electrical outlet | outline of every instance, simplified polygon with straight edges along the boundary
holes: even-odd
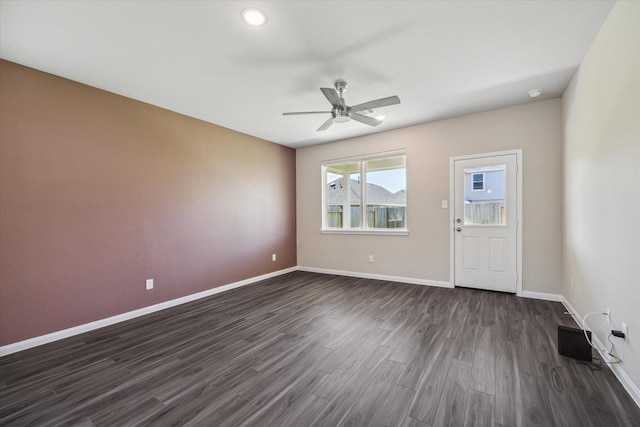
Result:
[[[611,312],[609,308],[606,308],[604,312],[605,312],[606,318],[606,322],[608,325],[611,324]]]
[[[622,322],[621,323],[621,331],[624,333],[625,337],[624,339],[627,340],[628,334],[628,325],[626,323]]]
[[[373,263],[374,261],[374,257],[373,255],[369,255],[368,260],[369,263]]]
[[[146,282],[146,290],[150,290],[153,289],[154,286],[153,281],[155,279],[147,279]]]
[[[272,255],[272,261],[273,261],[275,262],[277,258],[275,253],[273,254]]]

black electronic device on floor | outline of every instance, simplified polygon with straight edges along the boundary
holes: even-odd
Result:
[[[590,362],[592,361],[592,348],[586,338],[583,330],[577,328],[562,326],[558,325],[558,351],[561,355]],[[591,339],[591,331],[586,331],[590,341]]]

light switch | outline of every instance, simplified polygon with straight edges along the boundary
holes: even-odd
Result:
[[[442,209],[447,209],[448,207],[448,200],[443,200],[442,199],[441,204]]]

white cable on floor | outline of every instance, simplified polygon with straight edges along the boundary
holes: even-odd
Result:
[[[604,312],[598,312],[596,311],[585,314],[581,320],[582,322],[582,327],[584,335],[586,339],[590,346],[600,352],[600,351],[592,342],[587,333],[588,326],[586,323],[586,319],[590,316],[594,314],[601,314],[608,317],[608,313]],[[603,359],[603,362],[608,363],[618,363],[622,361],[620,358],[614,355],[610,352],[605,347],[603,351],[612,358],[616,359],[615,361],[609,362]],[[613,342],[612,347],[611,351],[613,351]],[[591,333],[595,334],[592,330]]]

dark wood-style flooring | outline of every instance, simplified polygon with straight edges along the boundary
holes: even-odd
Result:
[[[597,371],[557,354],[556,325],[575,325],[559,303],[527,299],[499,293],[466,289],[447,289],[300,272],[295,272],[61,341],[0,358],[0,425],[164,426],[177,425],[214,426],[506,426],[640,426],[640,411],[608,368]]]

